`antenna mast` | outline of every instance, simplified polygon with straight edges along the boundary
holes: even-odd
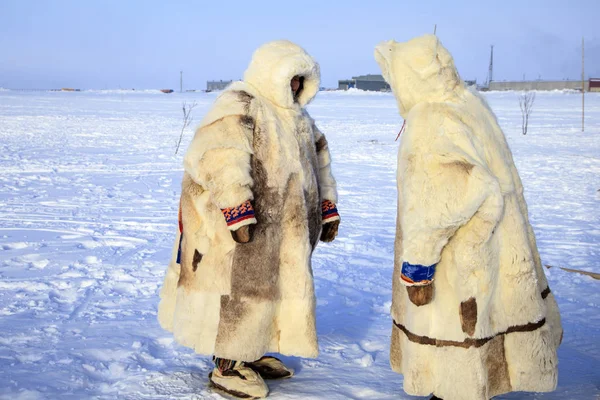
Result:
[[[493,81],[493,50],[494,46],[492,44],[491,46],[491,50],[489,67],[488,76],[488,86],[489,88],[489,84]]]

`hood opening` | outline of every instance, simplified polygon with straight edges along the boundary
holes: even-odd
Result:
[[[294,102],[297,103],[299,103],[298,102],[303,90],[304,90],[304,80],[305,80],[304,76],[300,76],[299,79],[299,86],[298,90],[294,93]]]

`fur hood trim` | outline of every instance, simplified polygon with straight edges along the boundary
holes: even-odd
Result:
[[[320,71],[318,63],[301,47],[287,40],[268,42],[257,49],[254,53],[250,64],[244,75],[244,81],[255,88],[259,93],[280,107],[287,108],[305,107],[315,96],[319,90],[320,80]],[[296,75],[304,77],[303,88],[296,104],[294,101],[290,86],[291,79]]]

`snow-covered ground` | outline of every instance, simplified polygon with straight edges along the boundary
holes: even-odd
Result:
[[[206,384],[211,362],[178,345],[156,322],[158,292],[170,254],[175,229],[181,175],[181,156],[173,153],[181,127],[182,101],[199,103],[193,114],[197,124],[217,94],[174,94],[123,92],[36,93],[1,91],[0,104],[0,399],[221,399]],[[392,262],[395,215],[395,167],[398,142],[393,142],[402,123],[391,94],[323,92],[309,108],[329,140],[340,190],[341,232],[336,242],[318,247],[313,262],[318,300],[317,315],[321,355],[315,360],[285,358],[298,371],[294,379],[270,384],[272,399],[417,399],[402,392],[402,376],[391,372],[388,363]],[[499,399],[600,399],[600,282],[590,277],[561,271],[558,266],[600,273],[600,94],[587,96],[586,133],[580,132],[580,93],[538,93],[527,137],[520,134],[520,112],[516,93],[488,93],[488,98],[506,133],[523,180],[532,221],[544,263],[555,267],[546,271],[563,315],[565,334],[560,351],[560,377],[557,391],[549,394],[510,394]],[[189,130],[184,138],[183,149],[193,135]]]

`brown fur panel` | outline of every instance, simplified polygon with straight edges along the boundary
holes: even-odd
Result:
[[[188,290],[193,290],[195,280],[193,272],[195,272],[197,265],[196,261],[197,257],[195,248],[193,253],[188,247],[188,239],[187,235],[200,229],[201,219],[194,205],[194,197],[200,195],[204,191],[201,187],[191,180],[191,177],[186,173],[183,178],[181,200],[182,220],[184,224],[183,235],[181,246],[181,265],[178,283],[178,287],[183,287]]]
[[[258,154],[260,147],[264,148],[267,144],[266,136],[263,129],[264,129],[261,124],[257,124],[259,125],[255,125],[255,128],[253,134],[253,142],[252,144],[256,155],[257,154]]]
[[[546,299],[547,297],[551,292],[551,291],[549,287],[545,287],[547,288],[545,289],[541,292],[541,295],[542,299]]]
[[[477,303],[475,298],[471,298],[460,303],[460,317],[462,330],[470,336],[472,336],[475,332],[477,321]]]
[[[408,296],[411,302],[417,306],[422,306],[428,304],[432,301],[434,294],[434,283],[424,286],[413,286],[407,287]]]
[[[463,161],[455,161],[447,164],[445,165],[456,170],[463,174],[469,175],[472,170],[474,167],[474,165]]]
[[[202,255],[197,251],[199,250],[195,249],[193,258],[192,263],[192,268],[195,273],[197,271],[198,265],[201,261],[202,259]]]
[[[512,391],[504,345],[504,335],[500,335],[491,340],[485,353],[485,363],[488,376],[488,393],[489,397],[494,396],[498,394],[507,393]]]
[[[545,318],[537,322],[534,322],[523,325],[510,327],[504,332],[499,333],[491,337],[475,339],[471,338],[466,338],[463,342],[432,338],[415,334],[409,331],[405,326],[394,321],[395,326],[403,332],[411,342],[417,343],[423,345],[430,345],[438,347],[445,347],[449,346],[465,348],[469,348],[473,347],[478,348],[483,346],[493,339],[498,336],[509,334],[515,332],[532,332],[544,326],[546,322]]]
[[[328,147],[328,143],[325,137],[326,136],[321,136],[317,141],[315,145],[316,145],[316,151],[317,153],[327,148]]]
[[[392,328],[391,344],[390,349],[390,364],[393,370],[400,373],[402,372],[402,350],[400,338],[400,334],[401,334],[400,330]]]
[[[242,327],[243,320],[245,315],[248,314],[248,306],[238,298],[236,298],[226,295],[221,296],[220,319],[218,332],[216,340],[216,348],[220,344],[226,345]]]
[[[268,179],[266,170],[261,162],[253,157],[252,164],[252,175],[254,182],[253,192],[254,196],[254,208],[257,221],[253,234],[253,241],[243,244],[237,244],[233,257],[231,281],[231,292],[234,297],[247,297],[266,300],[277,300],[280,296],[278,283],[279,279],[279,265],[281,241],[281,211],[283,206],[281,197],[276,190],[268,187]]]
[[[276,226],[270,225],[257,225],[254,240],[248,243],[237,245],[233,259],[231,282],[231,293],[236,296],[276,301],[280,297],[278,285],[279,273],[280,233]]]
[[[247,115],[243,115],[239,117],[241,121],[239,121],[241,126],[246,129],[253,130],[255,126],[255,121],[253,117]]]
[[[318,194],[317,190],[309,192],[302,189],[298,174],[296,173],[291,175],[288,181],[284,197],[285,199],[285,219],[284,223],[297,234],[299,239],[306,234],[306,225],[308,222],[308,233],[310,243],[313,249],[318,241],[321,232],[322,224],[322,217]]]
[[[311,193],[305,193],[307,212],[307,216],[309,233],[309,237],[310,243],[313,249],[315,248],[317,244],[321,234],[322,228],[322,214],[319,199],[318,191],[314,191]],[[339,220],[335,221],[339,226]],[[336,230],[337,233],[337,227]]]
[[[323,146],[327,146],[326,138],[322,135],[314,147],[310,144],[314,139],[314,130],[313,126],[308,119],[303,118],[297,121],[296,130],[296,136],[300,143],[303,142],[307,145],[300,145],[301,161],[304,165],[305,171],[311,171],[313,176],[305,176],[305,179],[310,179],[307,183],[308,185],[304,187],[304,200],[305,204],[303,206],[308,223],[309,237],[310,243],[313,249],[316,247],[322,230],[322,214],[318,178],[319,175],[317,154],[319,143]]]
[[[182,242],[182,250],[180,271],[178,283],[178,287],[182,287],[189,291],[197,290],[197,282],[194,274],[203,256],[195,249],[193,254],[188,251],[188,245],[185,236]]]

